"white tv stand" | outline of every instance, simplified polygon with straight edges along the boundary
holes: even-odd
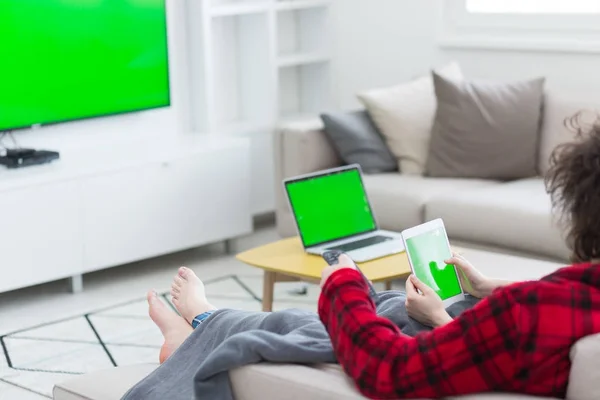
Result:
[[[81,274],[231,238],[251,232],[252,224],[249,195],[250,189],[250,144],[248,139],[187,134],[168,138],[124,141],[110,147],[61,151],[61,160],[51,164],[14,170],[0,169],[0,292],[71,277],[71,289],[76,292],[82,289]]]

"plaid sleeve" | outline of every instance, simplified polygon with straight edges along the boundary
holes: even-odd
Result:
[[[325,284],[319,302],[319,316],[329,332],[337,359],[365,396],[376,399],[421,398],[434,398],[488,391],[507,387],[514,376],[518,331],[515,327],[514,309],[516,303],[510,299],[510,293],[499,293],[484,300],[475,308],[466,312],[449,324],[412,338],[402,334],[396,326],[388,320],[377,316],[375,307],[368,294],[368,288],[359,272],[351,269],[342,269],[334,273]]]

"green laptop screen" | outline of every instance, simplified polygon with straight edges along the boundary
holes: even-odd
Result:
[[[365,192],[360,173],[357,169],[350,169],[330,174],[296,181],[288,182],[286,186],[292,209],[296,219],[301,237],[305,247],[312,246],[329,241],[375,230],[376,224]]]

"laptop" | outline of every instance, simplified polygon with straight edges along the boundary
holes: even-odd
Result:
[[[288,201],[295,220],[299,236],[306,252],[319,255],[328,250],[339,250],[348,254],[354,261],[362,262],[398,253],[405,249],[400,233],[380,230],[377,223],[363,183],[360,166],[356,164],[287,179],[283,182]]]

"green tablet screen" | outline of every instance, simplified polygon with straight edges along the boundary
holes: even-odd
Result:
[[[435,290],[438,295],[444,300],[453,297],[462,293],[458,277],[455,270],[454,266],[445,264],[444,260],[450,258],[451,254],[443,228],[440,228],[406,239],[406,250],[409,254],[414,270],[415,275],[424,283]]]

